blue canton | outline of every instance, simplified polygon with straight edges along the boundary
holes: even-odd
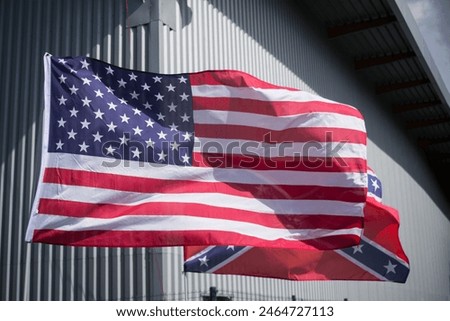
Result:
[[[378,197],[381,201],[382,197],[382,186],[381,182],[378,178],[378,177],[369,173],[368,174],[368,194],[372,194],[372,196]]]
[[[73,58],[52,58],[51,79],[51,102],[50,127],[48,151],[105,157],[136,161],[190,166],[192,162],[192,152],[194,141],[194,128],[192,106],[192,95],[188,74],[164,75],[124,69],[90,58],[79,57]]]

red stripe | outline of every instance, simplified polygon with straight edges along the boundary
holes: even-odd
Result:
[[[174,180],[169,180],[110,174],[78,170],[74,170],[54,168],[46,168],[44,175],[43,182],[65,185],[74,185],[134,192],[147,193],[219,193],[251,198],[266,199],[287,199],[336,200],[354,202],[364,202],[365,197],[364,194],[365,189],[359,188],[346,188],[319,186],[266,185],[257,185],[236,183],[209,182]]]
[[[312,150],[321,148],[313,143],[321,142],[340,142],[360,144],[366,144],[366,133],[357,130],[338,128],[318,128],[312,127],[294,128],[290,128],[282,130],[275,130],[250,126],[226,124],[201,124],[195,123],[195,136],[200,137],[226,139],[232,139],[247,140],[255,142],[264,142],[272,144],[279,143],[309,142]]]
[[[282,239],[271,241],[264,240],[231,232],[213,231],[115,231],[108,230],[106,231],[67,231],[42,229],[44,230],[35,230],[33,236],[33,242],[39,242],[51,244],[78,246],[119,247],[154,247],[165,246],[202,245],[214,244],[221,245],[230,245],[230,239],[237,243],[250,246],[271,247],[302,248],[315,248],[332,249],[352,246],[359,243],[360,238],[353,235],[348,235],[324,238],[306,242],[302,241],[290,241]]]
[[[398,211],[395,209],[380,203],[368,200],[364,209],[365,223],[365,227],[367,227],[364,231],[364,236],[374,241],[399,257],[409,263],[409,259],[408,258],[403,250],[399,237],[399,228]]]
[[[351,116],[361,119],[364,118],[358,110],[345,104],[331,103],[320,101],[297,102],[293,101],[265,101],[237,98],[227,98],[201,97],[193,96],[193,110],[209,110],[230,111],[251,113],[272,116],[291,116],[315,112],[332,113]]]
[[[193,155],[192,165],[198,167],[229,168],[242,168],[258,170],[287,170],[313,172],[347,172],[364,173],[365,161],[359,158],[345,158],[331,157],[327,158],[321,157],[265,157],[249,155],[228,154],[210,153],[201,153],[195,152]]]
[[[48,199],[42,198],[39,204],[39,213],[83,218],[84,217],[108,219],[119,217],[135,215],[140,216],[165,215],[177,215],[230,220],[235,221],[252,223],[273,228],[302,229],[331,229],[362,228],[362,217],[356,217],[339,216],[321,215],[294,215],[262,214],[255,212],[230,208],[218,207],[192,203],[162,202],[145,203],[137,205],[123,205],[109,204],[89,203],[61,200]]]
[[[207,71],[189,74],[190,82],[191,86],[202,85],[222,85],[236,87],[250,87],[272,89],[285,89],[294,91],[298,91],[298,89],[283,87],[268,83],[257,78],[249,74],[245,73],[241,71],[231,70],[220,70],[216,71]]]

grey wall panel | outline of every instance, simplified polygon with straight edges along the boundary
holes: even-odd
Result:
[[[161,71],[169,73],[210,69],[237,69],[245,71],[272,83],[299,88],[338,101],[356,106],[365,116],[369,139],[368,148],[369,165],[374,168],[383,182],[385,203],[398,209],[401,217],[400,238],[411,261],[411,273],[408,281],[405,285],[380,282],[296,282],[234,276],[203,275],[188,273],[187,282],[181,272],[182,248],[167,249],[163,257],[164,269],[169,276],[164,278],[164,292],[167,299],[180,299],[183,287],[189,299],[197,299],[208,292],[209,286],[217,286],[221,293],[242,300],[274,299],[287,300],[294,294],[299,299],[330,300],[355,299],[368,300],[419,300],[423,299],[440,300],[449,300],[450,225],[446,216],[449,212],[448,203],[443,197],[426,162],[407,135],[395,121],[381,98],[376,96],[372,88],[361,75],[353,71],[352,61],[348,61],[328,40],[323,26],[317,23],[299,1],[249,1],[193,0],[182,5],[176,32],[163,27],[161,43],[162,49],[160,64]],[[189,15],[190,23],[182,24]]]
[[[0,179],[0,300],[146,300],[161,294],[159,275],[161,270],[152,258],[152,251],[147,249],[125,249],[77,248],[24,243],[24,238],[37,179],[39,172],[43,101],[43,67],[42,58],[45,52],[60,56],[87,55],[122,66],[144,70],[158,69],[154,59],[152,68],[148,53],[152,50],[150,25],[126,29],[126,0],[92,0],[70,1],[48,0],[19,0],[15,1],[0,1],[0,87],[1,132]]]

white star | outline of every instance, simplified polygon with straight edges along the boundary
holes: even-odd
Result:
[[[85,59],[81,61],[82,67],[81,66],[82,70],[84,68],[88,70],[88,66],[91,65],[85,60],[87,59]]]
[[[107,69],[107,74],[109,74],[113,75],[114,74],[114,70],[110,67],[112,66],[105,67],[106,71]]]
[[[63,118],[62,116],[61,119],[57,121],[58,123],[58,128],[60,127],[64,127],[64,126],[66,122]]]
[[[161,130],[158,134],[157,132],[157,134],[160,140],[161,139],[166,139],[167,134],[165,133]]]
[[[122,77],[119,81],[118,79],[119,87],[120,88],[121,87],[125,88],[125,86],[127,82],[124,81]]]
[[[156,101],[160,100],[163,101],[163,97],[165,97],[159,93],[156,95],[155,94],[156,100]]]
[[[119,98],[120,103],[123,104],[127,104],[127,100],[123,99],[124,98]]]
[[[137,108],[133,108],[134,114],[134,115],[138,115],[141,116],[141,111]]]
[[[106,148],[107,153],[106,154],[106,155],[110,154],[113,155],[113,153],[115,150],[116,149],[111,146],[113,145],[110,145],[110,146]]]
[[[137,77],[137,75],[136,75],[132,72],[130,75],[129,73],[130,81],[136,81]]]
[[[189,164],[189,161],[190,157],[186,154],[182,156],[182,159],[183,163]]]
[[[136,149],[131,151],[133,154],[133,156],[131,157],[135,158],[135,157],[139,159],[140,158],[140,154],[142,153],[136,146]]]
[[[64,144],[65,143],[60,142],[62,141],[60,139],[59,142],[56,143],[57,147],[56,146],[57,151],[58,149],[62,150],[62,148]]]
[[[144,88],[142,89],[148,91],[150,90],[150,86],[145,83],[143,83],[145,84],[140,86]]]
[[[90,86],[90,84],[92,81],[87,78],[81,78],[83,82],[83,85],[87,85]]]
[[[57,60],[59,61],[58,62],[61,64],[65,65],[67,62],[65,59],[61,58]]]
[[[191,116],[188,116],[185,112],[183,116],[179,116],[182,118],[182,122],[189,122],[189,120]]]
[[[147,102],[144,104],[142,105],[146,108],[144,109],[150,109],[151,111],[152,107],[151,109],[152,105]]]
[[[155,122],[154,123],[150,117],[149,119],[145,120],[145,121],[147,125],[146,127],[152,127],[153,129],[153,126]]]
[[[71,68],[70,67],[70,72],[76,74],[77,74],[77,71]]]
[[[115,128],[118,126],[116,125],[111,121],[111,123],[109,124],[107,124],[108,130],[108,132],[111,131],[115,132]]]
[[[178,126],[173,123],[170,125],[169,126],[171,131],[177,131],[178,127]]]
[[[151,140],[153,139],[150,138],[146,141],[145,141],[147,145],[146,147],[148,148],[149,147],[154,148],[155,142]]]
[[[235,247],[231,245],[229,245],[228,247],[227,245],[227,250],[231,249],[233,252],[235,249]]]
[[[140,126],[136,126],[136,128],[132,128],[134,132],[134,135],[138,135],[141,136],[141,132],[144,131],[138,127]]]
[[[186,83],[187,80],[188,79],[183,76],[182,75],[179,79],[178,77],[179,82],[182,83]]]
[[[353,249],[353,254],[356,254],[358,252],[362,254],[363,254],[362,248],[364,245],[362,244],[360,244],[352,247]]]
[[[80,88],[78,88],[73,85],[72,86],[72,87],[68,89],[71,91],[71,95],[72,95],[76,94],[79,89]]]
[[[99,132],[98,130],[96,134],[92,134],[92,135],[94,138],[94,142],[96,141],[101,142],[101,137],[102,139],[103,135],[100,135]]]
[[[389,260],[387,265],[385,265],[383,266],[387,269],[386,274],[386,275],[391,272],[394,274],[396,273],[395,269],[397,265],[392,263],[390,260]]]
[[[158,160],[161,161],[165,161],[165,159],[167,156],[168,155],[163,152],[165,151],[161,151],[161,152],[156,154],[159,156]]]
[[[102,78],[98,76],[100,75],[96,74],[95,74],[93,75],[94,79],[95,79],[99,81],[101,81]]]
[[[73,107],[73,109],[68,111],[71,113],[70,117],[77,117],[77,113],[80,112],[74,108],[76,107]]]
[[[101,97],[102,99],[104,94],[100,91],[100,90],[99,88],[98,90],[94,91],[96,93],[96,97]]]
[[[171,84],[168,84],[170,85],[165,87],[169,90],[167,91],[171,91],[175,92],[175,88],[177,88]]]
[[[87,148],[90,146],[86,144],[84,140],[82,144],[79,144],[80,148],[80,152],[82,151],[87,152]]]
[[[162,77],[154,76],[156,77],[153,77],[155,84],[157,82],[161,83]]]
[[[82,128],[84,128],[89,129],[89,125],[92,124],[86,120],[88,119],[83,120],[85,121],[80,122],[82,126]]]
[[[185,101],[184,100],[188,101],[188,97],[190,96],[185,93],[184,92],[181,96],[180,94],[181,101]]]
[[[158,120],[163,120],[163,122],[166,116],[165,115],[164,116],[161,112],[157,114]]]
[[[130,94],[132,98],[133,99],[134,99],[138,100],[138,96],[141,94],[139,94],[134,91],[132,92],[134,93],[130,93]]]
[[[179,144],[175,141],[171,143],[171,149],[174,150],[178,150],[178,149],[180,145],[181,144]]]
[[[99,118],[102,119],[102,116],[105,114],[99,109],[96,111],[98,112],[94,112],[95,116],[96,114],[95,119]]]
[[[202,258],[199,258],[200,264],[200,266],[203,266],[204,265],[208,267],[208,262],[209,260],[206,255]]]
[[[83,105],[84,106],[90,107],[89,106],[89,105],[92,100],[89,100],[87,96],[84,97],[86,98],[82,99]]]
[[[114,109],[112,110],[116,110],[117,105],[112,102],[110,102],[109,104],[108,102],[109,110]]]
[[[193,135],[187,132],[186,133],[182,135],[184,139],[184,141],[190,141],[192,136]]]
[[[108,92],[111,93],[113,93],[115,91],[109,87],[106,87]]]
[[[375,179],[371,179],[372,185],[372,186],[376,192],[379,187],[380,189],[380,186],[378,184],[378,180]]]
[[[75,141],[75,135],[76,137],[77,133],[73,131],[73,129],[69,132],[66,133],[69,135],[68,139],[74,139]]]
[[[176,112],[177,105],[176,105],[172,102],[169,106],[168,104],[169,111],[172,112]]]
[[[66,81],[67,77],[65,77],[62,73],[58,79],[60,80],[60,83],[65,83],[65,79]]]
[[[68,100],[62,95],[59,99],[58,97],[59,103],[59,105],[65,105],[65,102]]]
[[[129,140],[131,140],[125,136],[125,135],[124,133],[122,137],[119,137],[120,143],[120,145],[125,144],[123,145],[127,145]]]
[[[124,114],[120,116],[122,124],[124,122],[128,123],[129,118],[130,119],[124,112]]]

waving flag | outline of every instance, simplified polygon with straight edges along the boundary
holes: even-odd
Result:
[[[86,57],[57,58],[46,55],[45,60],[45,112],[42,165],[41,174],[27,234],[27,241],[84,246],[156,246],[228,244],[260,246],[338,248],[358,243],[360,239],[366,193],[366,135],[362,115],[354,108],[294,89],[276,87],[239,71],[210,71],[188,74],[165,75],[125,69]]]
[[[365,228],[360,244],[347,248],[327,251],[315,250],[280,249],[268,248],[232,246],[185,247],[185,263],[184,268],[186,272],[203,272],[221,274],[233,274],[266,277],[295,280],[358,280],[389,281],[405,283],[409,273],[409,261],[403,250],[398,236],[399,218],[396,210],[381,203],[381,184],[378,178],[369,169],[368,189],[368,198],[365,209]]]

